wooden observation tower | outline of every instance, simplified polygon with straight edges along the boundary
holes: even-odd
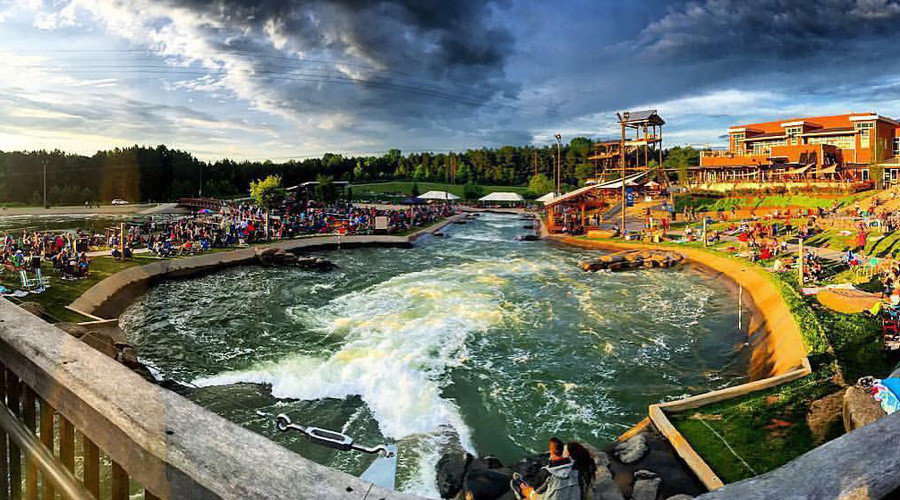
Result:
[[[588,158],[596,163],[599,180],[612,180],[627,175],[651,170],[650,160],[656,160],[659,164],[655,167],[658,171],[657,181],[666,185],[667,180],[662,167],[662,128],[665,122],[658,114],[656,110],[647,110],[643,111],[625,111],[616,115],[621,128],[621,138],[595,143],[595,154]]]

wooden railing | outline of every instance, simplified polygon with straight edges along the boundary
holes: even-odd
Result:
[[[16,373],[0,365],[0,394],[6,406],[0,410],[0,493],[0,498],[53,499],[58,492],[61,497],[82,499],[101,498],[101,475],[105,478],[103,499],[123,500],[129,498],[129,478],[120,465],[101,454],[100,449],[87,436],[76,430],[71,422],[59,413],[30,387],[22,383]],[[145,498],[157,498],[150,492],[145,490]],[[80,467],[76,472],[76,457]]]
[[[299,498],[415,498],[379,487],[350,475],[309,461],[255,433],[234,424],[168,390],[144,380],[124,366],[6,300],[0,299],[0,418],[0,499],[109,498],[116,500],[130,498]]]

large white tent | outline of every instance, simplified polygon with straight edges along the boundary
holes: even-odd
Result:
[[[493,192],[479,199],[479,201],[488,202],[515,202],[524,201],[524,198],[520,194],[512,192]]]
[[[443,191],[439,191],[433,190],[425,193],[419,196],[417,198],[428,200],[442,200],[447,201],[452,200],[456,200],[460,199],[459,197],[450,193]]]

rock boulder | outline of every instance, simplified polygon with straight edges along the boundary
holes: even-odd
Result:
[[[579,267],[585,271],[597,271],[606,269],[613,271],[628,270],[642,268],[667,268],[681,264],[684,260],[683,256],[674,252],[649,249],[643,250],[629,250],[601,256],[596,259],[582,262]]]
[[[870,395],[861,388],[857,386],[851,386],[845,392],[843,398],[843,416],[844,428],[848,432],[872,423],[886,416],[886,414],[879,403]]]
[[[613,454],[616,459],[625,464],[634,463],[641,459],[648,450],[648,446],[646,440],[646,436],[642,433],[634,436],[626,440],[618,442],[613,446]]]

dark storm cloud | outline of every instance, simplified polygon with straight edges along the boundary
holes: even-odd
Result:
[[[858,97],[900,69],[896,48],[900,42],[900,2],[896,0],[824,0],[815,2],[796,0],[704,0],[669,3],[658,17],[635,26],[635,35],[622,38],[598,51],[604,67],[597,80],[602,81],[605,92],[592,98],[594,107],[607,110],[657,104],[672,100],[732,89],[748,92],[764,92],[796,101],[843,101],[858,107]],[[838,86],[848,90],[838,95]],[[705,110],[704,117],[716,118]],[[565,108],[562,113],[571,113],[573,109]]]
[[[886,42],[886,38],[895,42],[898,38],[897,26],[900,21],[900,4],[895,0],[825,0],[813,2],[792,0],[707,0],[703,2],[690,2],[669,10],[665,16],[644,28],[639,38],[644,55],[669,58],[676,57],[692,60],[719,60],[737,57],[759,60],[778,60],[785,61],[838,54],[846,55],[849,48],[859,43],[872,42],[871,47],[876,55],[885,55],[891,52],[895,43]]]
[[[497,3],[475,0],[445,1],[390,0],[374,1],[351,0],[279,1],[220,0],[212,2],[196,0],[172,0],[173,4],[202,13],[213,21],[208,28],[212,39],[221,49],[255,53],[261,57],[256,63],[262,66],[284,67],[285,59],[264,59],[272,55],[273,44],[260,42],[269,37],[282,39],[283,46],[274,48],[323,55],[361,70],[372,69],[381,77],[413,76],[431,83],[480,90],[471,98],[482,98],[508,84],[502,81],[503,67],[513,44],[513,36],[508,29],[488,24]],[[406,83],[406,87],[425,86],[419,81]]]

